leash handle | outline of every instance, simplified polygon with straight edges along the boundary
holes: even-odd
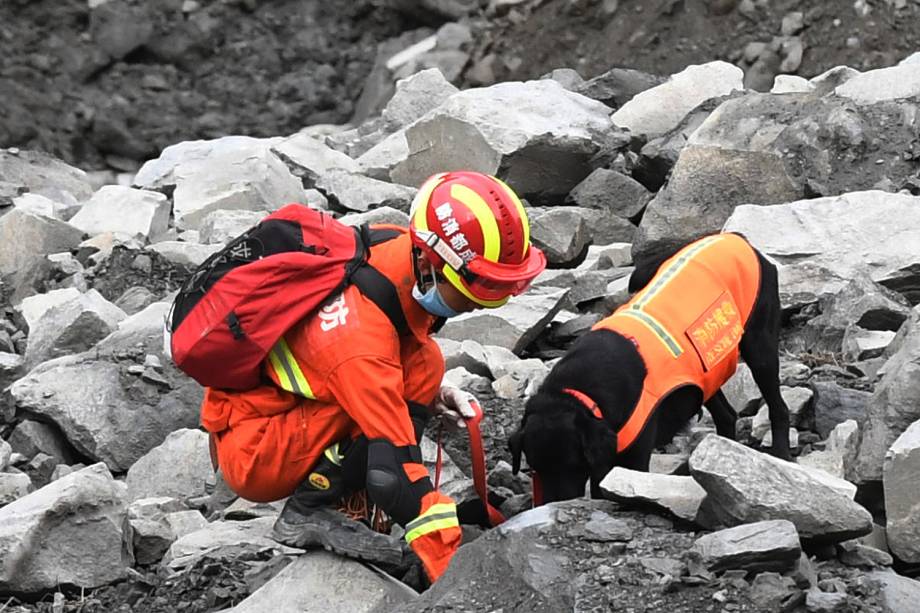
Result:
[[[470,440],[470,449],[473,475],[474,489],[486,508],[490,523],[494,527],[504,522],[505,518],[500,511],[491,505],[489,501],[484,449],[479,425],[483,417],[483,412],[477,401],[472,401],[471,405],[475,412],[475,416],[466,421],[466,425]]]

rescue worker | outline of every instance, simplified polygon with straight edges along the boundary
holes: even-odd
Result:
[[[238,495],[253,501],[274,501],[290,495],[272,532],[275,540],[298,547],[321,546],[350,557],[398,564],[403,555],[399,542],[341,514],[333,508],[345,495],[365,489],[370,500],[405,529],[405,541],[418,556],[431,582],[441,576],[462,539],[454,500],[432,488],[417,442],[431,413],[458,424],[473,415],[471,395],[454,387],[441,385],[445,365],[439,347],[430,335],[443,319],[480,308],[496,308],[527,289],[546,264],[545,255],[530,243],[528,218],[520,200],[506,184],[491,176],[470,171],[435,174],[422,185],[410,210],[410,227],[395,238],[371,247],[369,262],[395,286],[410,333],[400,337],[387,315],[353,285],[324,308],[298,323],[281,338],[264,363],[270,383],[244,393],[207,389],[200,419],[212,436],[224,480]]]

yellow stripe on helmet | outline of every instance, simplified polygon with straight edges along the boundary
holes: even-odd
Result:
[[[452,269],[449,265],[445,264],[441,272],[451,285],[461,292],[465,297],[482,306],[488,308],[496,308],[502,306],[507,303],[511,296],[494,301],[484,300],[476,297],[467,289],[458,273]]]
[[[427,214],[431,195],[433,191],[440,183],[447,173],[439,173],[429,178],[419,189],[414,198],[410,208],[410,212],[416,229],[424,231],[429,230],[427,222]]]
[[[522,259],[527,253],[530,242],[529,218],[522,203],[514,191],[504,182],[500,179],[493,176],[492,178],[505,189],[509,198],[517,208],[521,221],[523,233],[523,250],[521,255]]]
[[[461,184],[451,184],[451,196],[464,205],[474,214],[482,231],[484,252],[482,256],[488,261],[497,262],[501,254],[501,245],[500,234],[497,221],[493,212],[486,202],[473,189]]]

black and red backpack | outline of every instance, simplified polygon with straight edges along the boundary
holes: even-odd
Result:
[[[370,229],[366,225],[356,228],[341,223],[329,215],[300,204],[289,204],[271,214],[203,262],[186,281],[176,296],[166,322],[166,350],[178,368],[204,386],[236,390],[252,389],[262,382],[262,362],[275,344],[297,321],[317,310],[336,297],[350,284],[354,284],[384,312],[402,336],[409,329],[393,283],[368,263],[369,247],[400,235],[398,229]]]

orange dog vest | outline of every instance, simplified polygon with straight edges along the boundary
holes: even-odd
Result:
[[[756,253],[746,240],[735,234],[726,233],[706,237],[689,244],[663,263],[650,283],[611,315],[597,323],[592,329],[609,329],[633,340],[645,364],[647,373],[639,402],[618,433],[617,452],[623,452],[636,440],[661,399],[679,387],[692,384],[702,390],[704,401],[712,397],[735,371],[739,357],[738,345],[757,297],[760,285],[760,266]]]

